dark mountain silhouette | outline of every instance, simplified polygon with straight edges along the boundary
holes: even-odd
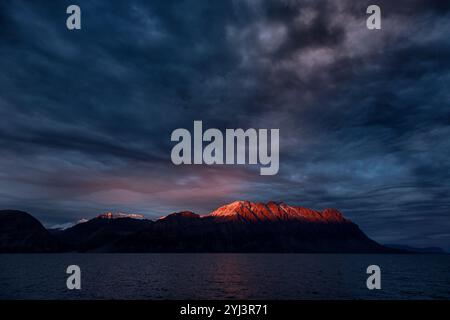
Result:
[[[56,238],[47,231],[39,221],[27,213],[25,212],[13,210],[0,210],[0,253],[41,252],[56,252],[64,250],[64,248]]]
[[[446,254],[447,252],[443,249],[439,247],[421,247],[423,248],[414,247],[406,245],[392,244],[385,244],[385,246],[391,248],[404,251],[407,252],[416,253],[420,253],[441,254]]]
[[[46,231],[38,221],[26,213],[20,212],[4,215],[0,225],[2,229],[2,243],[3,252],[10,251],[48,252],[60,250],[62,242],[66,251],[95,252],[317,252],[368,253],[400,252],[398,250],[385,247],[368,238],[357,225],[347,219],[337,209],[327,209],[319,211],[272,202],[266,204],[243,201],[237,201],[221,207],[207,215],[200,215],[187,211],[171,214],[155,221],[136,219],[137,215],[111,214],[102,215],[64,230],[54,230],[53,235]],[[17,250],[23,242],[22,250]]]
[[[71,249],[84,252],[87,251],[101,251],[104,246],[113,243],[123,237],[134,233],[146,227],[153,222],[149,220],[143,220],[123,215],[115,216],[109,213],[100,215],[97,217],[86,222],[79,223],[72,227],[65,230],[60,230],[54,233],[59,239]]]
[[[394,252],[395,250],[384,247],[370,239],[352,222],[344,218],[340,212],[334,209],[327,209],[321,212],[299,207],[294,207],[273,202],[267,204],[244,201],[238,201],[222,207],[205,216],[201,216],[190,212],[175,213],[160,219],[145,229],[121,239],[105,249],[111,252],[350,252]]]

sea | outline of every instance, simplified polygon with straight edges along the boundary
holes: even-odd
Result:
[[[384,299],[407,300],[450,299],[450,255],[439,254],[255,254],[73,254],[0,254],[0,299],[67,299],[71,300],[88,299],[190,299],[194,300],[205,299],[322,300]],[[80,290],[69,290],[66,283],[69,276],[66,272],[69,265],[77,265],[80,269]],[[367,268],[372,265],[379,265],[381,289],[369,290],[366,284],[368,276]]]

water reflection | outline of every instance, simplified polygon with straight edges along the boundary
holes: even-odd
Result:
[[[0,258],[0,299],[218,299],[420,299],[450,299],[450,278],[447,273],[450,268],[450,255],[352,255],[290,254],[98,254],[8,255],[2,254]],[[366,277],[365,269],[371,264],[379,264],[382,269],[382,291],[368,291],[365,285]],[[66,275],[65,270],[69,264],[78,264],[82,270],[82,291],[70,291],[65,288]]]

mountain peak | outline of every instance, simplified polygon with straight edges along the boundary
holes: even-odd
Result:
[[[177,219],[181,219],[185,218],[186,219],[195,218],[199,218],[200,216],[190,211],[181,211],[183,212],[178,212],[170,214],[169,215],[160,217],[158,220]]]
[[[29,214],[23,211],[13,210],[0,210],[0,253],[38,252],[55,252],[61,249],[61,247],[57,240],[50,234],[38,220]]]
[[[215,210],[206,216],[222,219],[235,220],[239,220],[243,222],[283,221],[288,220],[300,220],[308,222],[337,223],[349,221],[336,209],[326,209],[321,212],[319,211],[297,206],[291,206],[281,202],[268,201],[268,203],[244,201],[236,201],[223,206]]]

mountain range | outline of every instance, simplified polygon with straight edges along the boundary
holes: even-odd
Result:
[[[28,213],[10,210],[0,211],[0,252],[162,252],[268,252],[287,253],[294,252],[317,253],[385,253],[402,252],[398,249],[382,246],[365,235],[356,224],[347,219],[337,209],[327,209],[320,211],[275,202],[257,203],[246,201],[237,201],[221,207],[206,215],[201,215],[188,211],[169,214],[154,221],[146,219],[139,215],[116,214],[108,213],[65,229],[46,230],[42,224]]]

